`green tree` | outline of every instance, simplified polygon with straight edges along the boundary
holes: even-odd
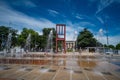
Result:
[[[96,40],[96,47],[103,47],[103,44]]]
[[[106,49],[108,47],[105,43],[104,46]]]
[[[9,32],[10,33],[12,33],[12,37],[11,46],[13,46],[13,47],[17,45],[16,41],[17,43],[17,30],[13,29],[14,28],[4,26],[0,26],[0,42],[1,48],[5,48],[5,44],[7,40]],[[3,44],[4,42],[4,46]],[[3,43],[2,44],[2,42],[3,42]]]
[[[45,44],[45,38],[41,35],[39,35],[38,41],[38,45],[39,49],[40,49],[44,50],[45,46],[44,42]]]
[[[22,47],[25,47],[26,41],[27,38],[30,33],[31,35],[31,40],[30,45],[31,43],[30,47],[33,48],[37,48],[37,45],[39,42],[38,43],[39,39],[39,34],[32,29],[23,28],[22,32],[21,33],[18,37],[18,45]]]
[[[12,42],[11,44],[14,48],[17,44],[17,39],[18,35],[17,32],[19,31],[11,28],[10,31],[11,34],[12,32]]]
[[[116,46],[116,49],[120,50],[120,44],[119,42]]]
[[[9,28],[4,26],[0,26],[0,49],[3,49],[5,46],[5,41],[7,40],[7,36],[8,34]],[[3,42],[4,42],[4,43],[3,44]]]
[[[53,47],[52,45],[54,51],[55,49],[55,45],[56,39],[55,41],[56,37],[56,33],[54,28],[44,28],[43,31],[42,44],[43,42],[42,46],[43,45],[42,47],[45,49],[47,45],[48,36],[51,30],[53,30]]]
[[[108,48],[115,49],[114,45],[109,45]]]
[[[91,47],[95,47],[96,45],[96,41],[97,41],[94,37],[93,39],[93,34],[85,28],[84,30],[80,32],[77,38],[77,44],[78,48],[82,47],[80,48]]]

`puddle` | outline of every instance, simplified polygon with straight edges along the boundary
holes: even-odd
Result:
[[[43,69],[48,68],[43,66],[40,68]]]
[[[26,68],[28,66],[21,66],[21,68]]]
[[[25,71],[26,68],[20,68],[19,71]]]
[[[26,80],[24,79],[16,79],[19,80]]]
[[[118,69],[114,71],[120,72],[120,69]]]
[[[83,70],[92,71],[92,69],[90,68],[83,68],[85,69]]]
[[[48,67],[44,67],[44,66],[40,68],[40,72],[43,72],[44,73],[49,71],[49,68]]]
[[[32,68],[27,66],[21,66],[19,69],[19,71],[32,71]]]
[[[75,73],[73,72],[75,71],[70,68],[67,68],[65,67],[64,69],[71,73]]]
[[[111,63],[116,65],[119,66],[120,66],[120,62],[118,61],[112,61]]]
[[[113,75],[109,72],[101,72],[102,74],[107,75]]]
[[[102,76],[104,75],[100,72],[96,71],[93,72],[98,75]]]
[[[68,70],[72,70],[70,68],[66,68],[66,67],[63,69]]]
[[[4,70],[4,66],[0,66],[0,70]]]
[[[8,70],[12,68],[9,67],[5,67],[4,70]]]
[[[25,71],[32,71],[32,68],[26,68]]]
[[[1,65],[0,68],[0,70],[7,70],[12,69],[6,65]]]
[[[72,70],[70,70],[70,73],[74,73],[74,71]]]
[[[49,71],[49,69],[39,69],[41,70],[39,71],[44,73]]]
[[[56,72],[56,70],[51,69],[47,72]]]
[[[84,73],[81,71],[74,71],[74,73]]]
[[[96,67],[97,64],[96,61],[89,61],[85,60],[83,61],[78,61],[78,65],[80,65],[80,67],[86,68],[87,67],[91,67],[92,68]]]
[[[19,69],[19,71],[29,71],[29,68],[26,66],[21,66]]]

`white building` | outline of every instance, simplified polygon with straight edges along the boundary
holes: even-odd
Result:
[[[67,49],[71,50],[75,49],[76,44],[75,46],[76,41],[66,41],[66,50],[69,50]]]

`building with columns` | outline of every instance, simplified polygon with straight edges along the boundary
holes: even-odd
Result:
[[[71,50],[75,49],[76,43],[76,41],[66,41],[66,50]]]

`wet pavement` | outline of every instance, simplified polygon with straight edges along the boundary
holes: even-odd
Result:
[[[120,66],[111,63],[114,61],[120,62],[119,61],[120,59],[117,55],[117,59],[114,55],[113,58],[109,56],[97,55],[85,56],[87,55],[82,56],[78,54],[78,55],[73,54],[69,55],[65,54],[67,55],[62,57],[56,56],[58,57],[52,56],[39,58],[44,61],[42,63],[45,62],[45,64],[41,65],[22,64],[7,64],[1,63],[0,68],[0,80],[120,80]],[[50,60],[46,63],[45,61],[48,60],[48,59]],[[9,68],[10,69],[5,69],[5,68]]]

